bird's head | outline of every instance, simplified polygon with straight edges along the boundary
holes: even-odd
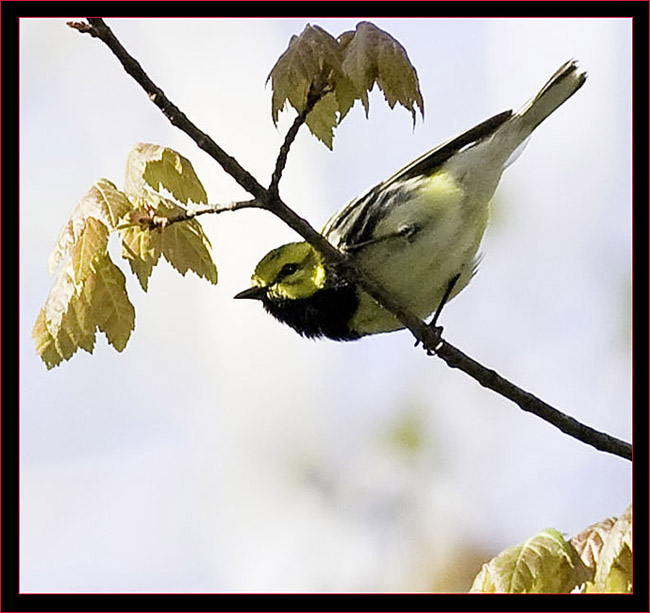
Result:
[[[320,255],[308,242],[297,242],[284,245],[269,252],[258,264],[252,277],[252,287],[237,294],[235,298],[259,299],[264,302],[269,301],[297,300],[310,297],[325,284],[326,272]]]

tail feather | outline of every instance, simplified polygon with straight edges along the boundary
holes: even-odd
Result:
[[[570,60],[560,67],[534,98],[521,108],[516,115],[525,123],[527,130],[531,132],[545,119],[574,94],[584,83],[586,79],[586,72],[580,72],[576,60]]]

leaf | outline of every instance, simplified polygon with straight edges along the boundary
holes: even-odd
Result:
[[[369,22],[359,22],[354,33],[346,32],[339,37],[339,41],[343,48],[344,57],[342,65],[343,71],[357,90],[367,115],[369,110],[368,94],[376,83],[383,92],[386,100],[392,109],[398,102],[411,112],[414,124],[416,117],[416,106],[424,115],[424,106],[416,70],[411,63],[405,50],[400,43],[387,33]]]
[[[337,40],[320,27],[307,24],[300,35],[291,37],[288,47],[272,68],[267,79],[272,84],[272,120],[277,124],[279,113],[287,102],[300,114],[306,107],[310,92],[315,94],[320,92],[332,72],[341,72],[341,54]]]
[[[217,270],[210,253],[210,243],[197,219],[189,219],[184,221],[152,228],[137,226],[128,226],[120,230],[123,248],[122,255],[129,263],[131,269],[136,275],[143,289],[147,291],[149,278],[161,255],[177,270],[184,276],[189,269],[216,285],[218,279]],[[136,209],[132,217],[150,220],[154,217],[159,220],[174,219],[185,214],[186,210],[172,201],[151,194],[148,205],[152,210]]]
[[[584,564],[591,569],[592,576],[589,579],[593,578],[603,545],[616,520],[617,519],[611,517],[593,524],[571,539],[570,543],[580,556]]]
[[[168,191],[176,199],[186,205],[190,200],[195,203],[207,203],[207,195],[189,160],[172,149],[153,144],[143,143],[138,143],[131,150],[127,159],[125,190],[131,196],[142,198],[148,195],[148,186],[157,192],[161,187]]]
[[[339,125],[343,119],[347,114],[354,104],[360,97],[358,92],[351,80],[343,73],[333,75],[332,80],[339,113],[338,121]]]
[[[91,265],[94,259],[99,255],[105,252],[107,248],[109,231],[105,224],[93,217],[88,217],[85,222],[83,228],[78,237],[76,242],[70,247],[70,254],[72,262],[74,278],[77,283],[82,282],[91,271]]]
[[[91,315],[99,330],[105,333],[108,341],[116,350],[121,351],[125,348],[131,333],[135,326],[135,309],[127,297],[124,273],[111,261],[110,256],[106,255],[97,260],[94,266],[94,274],[88,277],[83,289],[84,298],[90,306]]]
[[[317,98],[316,106],[307,114],[306,123],[312,133],[331,149],[334,129],[348,113],[357,99],[361,100],[368,116],[369,105],[368,93],[376,83],[383,90],[385,99],[392,109],[398,102],[410,110],[415,123],[416,105],[423,114],[423,102],[419,87],[417,74],[402,46],[387,33],[368,22],[360,22],[355,31],[344,32],[336,40],[322,28],[308,24],[299,36],[292,36],[288,47],[275,64],[268,77],[272,84],[272,119],[277,124],[280,111],[289,103],[298,113],[304,112]]]
[[[153,230],[136,226],[130,226],[119,230],[122,242],[122,257],[127,260],[132,271],[136,276],[143,290],[147,291],[149,278],[161,255],[162,240],[160,230]],[[138,209],[133,214],[138,215]]]
[[[140,143],[133,147],[129,155],[126,180],[127,189],[137,201],[138,205],[130,214],[130,224],[120,228],[123,249],[122,254],[145,292],[148,288],[148,281],[161,255],[183,275],[190,269],[213,283],[217,283],[217,272],[209,251],[209,242],[199,222],[193,219],[162,226],[158,225],[161,219],[172,219],[185,216],[188,210],[150,190],[164,188],[181,202],[207,202],[207,195],[189,160],[171,149],[152,144]]]
[[[337,113],[339,108],[337,100],[333,93],[329,93],[319,100],[315,106],[306,118],[306,123],[313,135],[319,139],[331,150],[333,146],[334,129],[338,123]]]
[[[88,218],[93,218],[102,222],[108,229],[114,229],[122,218],[134,207],[125,194],[116,188],[114,184],[106,179],[99,179],[81,199],[76,206],[61,232],[48,262],[48,271],[53,275],[59,264],[73,244],[77,241],[83,230]]]
[[[71,262],[60,271],[43,306],[38,314],[32,333],[36,346],[36,350],[49,369],[58,364],[65,359],[69,359],[78,347],[68,332],[66,314],[77,289],[75,285]],[[83,346],[87,346],[87,340]]]
[[[49,369],[68,359],[80,348],[92,353],[101,308],[96,301],[106,298],[106,292],[92,292],[95,285],[101,288],[107,285],[98,276],[105,276],[111,265],[124,277],[110,260],[107,251],[109,233],[119,225],[121,220],[134,209],[130,199],[111,182],[100,178],[81,199],[61,232],[48,264],[51,273],[55,272],[63,258],[69,255],[57,276],[46,300],[38,315],[32,332],[37,352]],[[108,325],[116,349],[125,343],[123,329],[127,325],[124,318],[117,326]],[[127,296],[124,283],[112,288],[113,302],[118,301],[116,294],[121,293],[119,299],[133,310]],[[123,304],[122,312],[127,311]],[[112,270],[113,277],[118,276]]]
[[[198,221],[192,219],[181,223],[172,224],[160,230],[161,236],[161,252],[167,261],[184,276],[189,269],[195,272],[198,276],[206,279],[215,285],[218,279],[217,270],[210,253],[210,243]],[[157,208],[157,215],[172,217],[176,216],[184,210],[169,200],[161,200]]]
[[[54,336],[48,328],[46,318],[47,317],[45,307],[42,307],[37,316],[32,332],[32,336],[34,339],[37,353],[49,369],[59,364],[64,358],[56,347],[56,340]]]
[[[109,259],[107,253],[109,232],[132,210],[133,206],[129,199],[108,180],[100,179],[80,200],[62,231],[49,261],[50,272],[54,272],[63,258],[69,253],[69,257],[57,276],[48,296],[38,315],[32,332],[38,353],[49,369],[70,357],[80,348],[93,352],[97,322],[96,307],[88,288],[96,283],[97,266]],[[124,299],[127,293],[123,287]]]
[[[127,295],[125,276],[108,255],[108,239],[111,231],[118,229],[122,240],[122,253],[145,291],[152,271],[162,255],[184,275],[189,269],[212,282],[217,283],[217,272],[209,251],[210,244],[198,221],[192,219],[167,225],[158,218],[177,219],[186,215],[188,211],[180,205],[161,197],[154,191],[162,187],[182,202],[207,202],[207,196],[189,161],[171,149],[148,144],[137,144],[131,151],[127,165],[127,194],[119,190],[107,179],[100,179],[81,199],[61,232],[49,261],[50,272],[55,273],[62,259],[66,259],[35,322],[32,332],[37,352],[49,369],[68,359],[80,348],[92,353],[97,330],[104,332],[109,343],[118,351],[125,349],[135,324],[135,310]]]
[[[600,552],[596,567],[596,571],[593,583],[587,587],[587,591],[592,592],[621,593],[628,593],[632,591],[632,582],[633,560],[632,551],[633,547],[632,540],[632,507],[630,506],[615,522],[606,534]]]
[[[123,350],[134,326],[134,309],[127,297],[124,276],[111,260],[105,250],[93,259],[82,282],[76,282],[72,259],[61,269],[44,305],[38,314],[32,333],[36,346],[36,351],[49,369],[68,359],[80,348],[92,353],[97,328],[105,332],[109,341],[119,351]]]
[[[344,53],[342,66],[343,72],[352,84],[360,99],[368,117],[369,105],[367,93],[371,90],[377,77],[376,54],[371,42],[362,34],[357,37],[357,33],[366,31],[364,27],[360,30],[362,23],[358,24],[356,32],[349,31],[343,33],[338,39],[344,49]]]
[[[584,582],[585,571],[578,555],[557,530],[547,529],[542,531],[522,544],[507,549],[488,563],[483,565],[471,588],[470,592],[511,593],[569,593],[578,585]]]
[[[73,345],[92,353],[95,341],[95,331],[96,325],[92,311],[92,305],[88,300],[86,295],[83,291],[74,294],[71,298],[69,307],[64,316],[60,330],[66,331]]]

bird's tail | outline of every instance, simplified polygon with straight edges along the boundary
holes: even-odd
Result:
[[[584,83],[586,79],[586,73],[578,71],[578,66],[576,60],[570,60],[560,67],[538,93],[518,111],[512,115],[510,119],[496,135],[502,147],[500,152],[505,155],[503,167],[507,168],[518,158],[526,147],[530,136],[537,126],[575,93]]]
[[[560,67],[542,88],[537,95],[528,102],[516,113],[515,118],[519,118],[528,133],[532,132],[537,126],[575,93],[584,83],[586,79],[586,72],[580,72],[576,60],[570,60]]]

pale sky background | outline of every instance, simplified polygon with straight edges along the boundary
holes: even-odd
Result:
[[[631,500],[631,465],[574,440],[416,348],[405,331],[349,343],[305,340],[264,313],[259,304],[231,300],[248,282],[255,264],[270,249],[298,237],[269,214],[250,210],[203,220],[221,276],[218,287],[159,265],[145,294],[131,277],[127,286],[136,309],[136,329],[125,351],[118,355],[100,335],[93,356],[82,352],[50,372],[36,356],[30,330],[52,283],[45,264],[60,230],[79,198],[101,176],[122,185],[126,154],[136,141],[172,146],[192,161],[213,203],[244,197],[232,179],[161,115],[102,43],[68,29],[63,19],[23,19],[20,31],[21,526],[20,583],[23,592],[405,591],[466,589],[482,561],[550,526],[570,536],[594,522],[622,512]],[[371,19],[404,44],[418,72],[425,101],[425,118],[413,129],[409,112],[389,110],[380,94],[372,94],[369,121],[358,104],[337,131],[332,152],[303,131],[293,147],[281,186],[282,198],[318,227],[341,205],[441,141],[531,97],[566,59],[576,58],[589,75],[584,87],[536,131],[526,150],[504,176],[494,204],[479,274],[443,312],[446,339],[474,358],[587,425],[631,440],[630,294],[631,282],[631,19]],[[117,36],[165,93],[262,183],[268,182],[282,137],[293,116],[287,111],[277,128],[272,124],[266,76],[291,36],[303,30],[305,19],[108,19]],[[410,452],[395,439],[401,423],[418,429],[421,444]],[[311,19],[336,36],[360,19]]]

